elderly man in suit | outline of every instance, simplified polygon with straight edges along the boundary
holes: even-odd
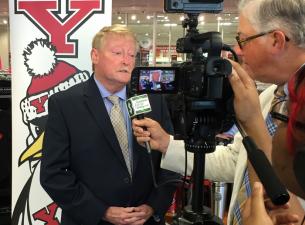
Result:
[[[102,28],[93,38],[91,56],[94,72],[92,76],[87,82],[51,97],[49,101],[49,116],[45,131],[41,169],[41,184],[49,195],[62,209],[62,224],[81,224],[85,225],[106,224],[126,225],[159,224],[164,223],[164,215],[171,202],[176,186],[172,183],[155,188],[153,184],[149,154],[132,138],[131,124],[125,104],[126,96],[126,85],[130,80],[135,63],[135,58],[138,46],[135,37],[126,27],[118,25]],[[172,129],[163,97],[159,96],[150,96],[152,112],[147,115],[163,124],[168,131]],[[176,174],[159,168],[161,156],[160,152],[152,151],[151,155],[153,162],[156,176],[159,182],[163,182]]]

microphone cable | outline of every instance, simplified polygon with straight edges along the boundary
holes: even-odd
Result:
[[[153,159],[152,158],[150,144],[147,142],[145,142],[146,148],[149,156],[150,162],[151,170],[153,181],[154,187],[157,188],[158,188],[167,184],[172,183],[183,183],[185,182],[181,179],[170,179],[163,182],[159,184],[157,183],[156,178],[155,171],[153,163]],[[162,169],[161,167],[160,169]]]
[[[144,142],[145,146],[146,149],[148,154],[150,163],[151,171],[153,182],[154,187],[157,188],[158,188],[167,184],[172,183],[181,183],[185,182],[181,179],[170,179],[158,184],[156,179],[155,168],[153,162],[152,153],[151,147],[149,142]],[[142,113],[141,115],[137,115],[137,119],[144,119],[144,117]],[[143,128],[144,130],[148,130],[144,127]],[[162,169],[161,167],[160,169]]]

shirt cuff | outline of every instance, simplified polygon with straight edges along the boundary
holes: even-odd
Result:
[[[185,151],[185,149],[184,140],[174,140],[173,136],[170,136],[170,140],[166,153],[162,155],[161,164],[161,168],[176,172],[182,174],[184,174]],[[192,157],[193,154],[188,154],[188,157]]]

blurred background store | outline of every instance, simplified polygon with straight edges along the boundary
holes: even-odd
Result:
[[[183,58],[182,54],[177,54],[175,50],[176,40],[184,36],[185,32],[181,25],[185,15],[178,13],[163,13],[163,0],[113,0],[112,5],[113,5],[112,20],[112,24],[125,24],[136,34],[141,47],[141,51],[139,57],[139,64],[144,65],[159,65],[157,66],[169,65],[173,62],[181,62]],[[235,43],[235,39],[238,19],[236,7],[238,0],[224,0],[224,10],[218,14],[201,14],[198,19],[199,23],[198,28],[200,33],[210,31],[216,31],[220,32],[225,43],[232,45]],[[10,66],[9,45],[9,27],[8,0],[0,0],[0,70],[9,70]]]

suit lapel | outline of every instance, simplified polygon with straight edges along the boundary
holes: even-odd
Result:
[[[84,89],[84,99],[85,103],[87,106],[90,113],[94,118],[96,120],[97,124],[114,152],[123,166],[127,169],[126,163],[125,163],[119,143],[117,139],[113,128],[104,103],[101,96],[97,86],[93,78],[93,76],[91,76],[91,77]],[[103,148],[103,146],[100,147]]]

